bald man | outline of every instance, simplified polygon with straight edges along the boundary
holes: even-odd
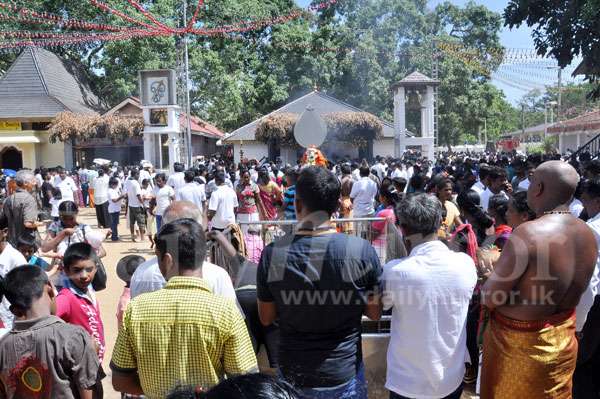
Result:
[[[537,216],[536,220],[523,224],[514,230],[493,270],[481,291],[482,304],[490,310],[490,320],[484,335],[481,398],[570,398],[572,376],[577,358],[577,341],[575,335],[575,309],[592,276],[598,252],[594,234],[583,221],[571,216],[568,206],[572,199],[579,180],[577,172],[568,164],[557,160],[541,164],[534,172],[528,190],[528,204]]]
[[[132,299],[144,293],[156,291],[163,288],[166,284],[166,280],[160,271],[157,258],[153,257],[145,262],[138,266],[131,279],[130,286]],[[231,279],[226,270],[221,267],[205,261],[202,270],[204,280],[206,280],[213,293],[233,300],[237,300]],[[164,224],[181,219],[192,219],[200,223],[202,222],[202,212],[195,204],[187,201],[174,201],[165,211],[163,215]]]

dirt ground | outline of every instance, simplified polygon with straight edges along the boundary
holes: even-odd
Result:
[[[101,310],[101,316],[104,324],[106,344],[106,351],[103,365],[107,376],[103,381],[104,391],[104,398],[109,399],[119,399],[121,395],[113,390],[111,382],[111,373],[109,365],[118,332],[118,326],[116,316],[117,305],[121,294],[123,290],[124,284],[118,277],[116,273],[116,265],[119,259],[127,255],[134,254],[143,256],[147,259],[153,256],[153,252],[148,241],[142,242],[132,242],[130,234],[127,228],[125,219],[122,215],[119,227],[119,233],[122,241],[114,243],[109,240],[104,243],[107,252],[107,256],[103,260],[108,276],[107,288],[97,294]],[[79,221],[90,225],[95,228],[97,224],[94,210],[88,208],[80,211]],[[469,399],[476,398],[472,393],[464,393],[462,399]],[[387,398],[387,394],[382,397],[374,399],[380,399]]]

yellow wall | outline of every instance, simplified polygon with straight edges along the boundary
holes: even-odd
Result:
[[[23,167],[26,168],[35,169],[36,165],[35,144],[27,143],[20,143],[18,144],[0,144],[0,152],[5,148],[9,147],[13,147],[22,153]]]
[[[47,141],[48,134],[45,132],[41,132],[38,136],[43,142],[39,144],[36,144],[37,154],[37,166],[54,167],[59,165],[66,166],[65,161],[66,156],[64,143],[60,142],[55,143],[51,143]]]

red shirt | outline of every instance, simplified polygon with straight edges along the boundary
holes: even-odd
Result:
[[[98,357],[102,362],[105,351],[105,341],[103,325],[100,315],[99,304],[95,297],[95,293],[90,286],[87,295],[71,285],[66,287],[61,290],[56,298],[56,315],[68,323],[81,326],[87,331],[98,346]]]

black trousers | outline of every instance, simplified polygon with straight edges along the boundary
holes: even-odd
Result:
[[[600,381],[598,378],[598,370],[600,370],[600,294],[595,297],[594,303],[588,314],[579,343],[577,364],[573,378],[573,399],[598,399],[600,396]]]
[[[243,288],[236,290],[236,295],[239,303],[246,317],[246,322],[252,342],[255,353],[258,353],[261,345],[265,346],[271,368],[278,368],[279,328],[273,324],[266,327],[261,324],[258,312],[257,293],[255,288]]]
[[[110,217],[108,212],[108,208],[109,204],[108,201],[100,205],[95,205],[97,219],[98,223],[98,227],[103,228],[110,228]]]

